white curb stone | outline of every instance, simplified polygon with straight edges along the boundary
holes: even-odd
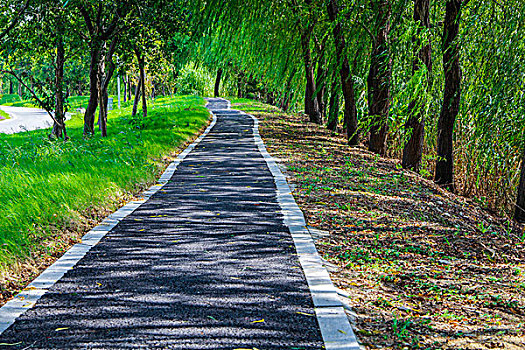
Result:
[[[303,213],[296,203],[286,179],[275,160],[267,151],[259,132],[259,122],[253,115],[245,114],[254,120],[253,134],[255,142],[273,176],[277,189],[277,198],[284,216],[284,223],[288,226],[294,242],[299,259],[307,280],[312,296],[318,321],[326,350],[361,350],[360,346],[350,324],[336,290],[318,253],[311,235],[307,228]],[[229,109],[232,104],[227,100]]]

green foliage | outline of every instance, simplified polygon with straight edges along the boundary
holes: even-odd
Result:
[[[16,94],[5,94],[0,97],[0,105],[8,105],[8,104],[17,102],[21,101],[21,97]]]
[[[177,80],[176,86],[178,94],[183,95],[190,95],[209,96],[213,95],[212,76],[203,68],[199,68],[193,65],[189,64],[180,71],[180,75]]]
[[[97,137],[82,139],[82,116],[76,114],[68,124],[71,141],[67,142],[60,141],[50,142],[47,137],[47,130],[10,135],[0,135],[0,212],[0,261],[1,269],[13,264],[17,259],[23,259],[35,252],[39,252],[60,232],[77,229],[84,222],[93,218],[93,210],[115,210],[121,200],[153,183],[165,164],[158,161],[173,152],[202,127],[210,115],[203,107],[204,101],[197,97],[181,97],[156,99],[148,116],[140,120],[140,128],[130,117],[130,108],[110,112],[109,135],[107,139]]]
[[[3,120],[10,119],[10,118],[9,114],[5,112],[2,110],[0,110],[0,121]]]

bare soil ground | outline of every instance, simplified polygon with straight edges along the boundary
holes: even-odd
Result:
[[[261,120],[261,133],[271,154],[281,160],[295,189],[294,195],[310,226],[330,232],[329,236],[317,241],[317,247],[325,259],[337,266],[331,273],[336,285],[350,294],[349,302],[358,316],[355,327],[359,340],[369,349],[525,349],[525,236],[523,228],[504,218],[494,216],[470,200],[443,190],[413,172],[403,171],[398,160],[382,158],[360,147],[352,148],[346,145],[344,137],[308,122],[303,116],[283,114],[273,107],[256,103],[240,104],[231,107],[248,111]]]

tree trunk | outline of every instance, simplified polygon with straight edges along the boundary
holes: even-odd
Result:
[[[410,134],[410,138],[404,146],[402,164],[403,168],[415,171],[419,171],[421,162],[424,143],[425,117],[424,111],[426,104],[426,98],[416,97],[409,105],[409,116],[405,126],[406,132]],[[417,34],[414,38],[415,46],[417,51],[414,58],[413,67],[414,74],[421,69],[423,64],[426,67],[427,73],[426,77],[427,91],[430,87],[430,78],[432,70],[431,49],[431,45],[430,38],[423,47],[420,36],[423,29],[430,29],[430,22],[429,18],[430,12],[430,0],[414,0],[414,20],[418,26]]]
[[[18,94],[21,99],[22,97],[22,85],[19,81],[18,88]]]
[[[100,128],[102,137],[107,137],[107,128],[108,106],[108,91],[109,83],[112,78],[115,71],[116,67],[112,59],[117,46],[117,38],[115,37],[112,41],[108,50],[104,58],[101,62],[100,67],[100,76],[99,117],[99,128]],[[105,62],[107,62],[108,69],[105,73]]]
[[[141,79],[142,78],[140,74],[139,73],[139,78],[137,83],[135,87],[135,94],[133,107],[132,112],[132,117],[135,117],[137,113],[138,107],[138,102],[139,102],[141,86],[142,86]]]
[[[14,89],[13,82],[10,78],[9,83],[9,94],[12,94],[10,95],[14,94]]]
[[[98,93],[99,91],[98,104],[98,109],[99,113],[98,120],[97,124],[102,135],[105,133],[101,130],[106,127],[102,124],[104,124],[104,117],[107,113],[107,104],[104,104],[105,98],[103,88],[105,77],[105,54],[100,61],[98,71],[98,76],[99,86]],[[104,45],[104,50],[106,49],[106,45]]]
[[[329,112],[327,128],[332,131],[337,131],[338,122],[339,116],[339,107],[340,109],[339,100],[339,94],[337,90],[338,89],[333,89],[333,90],[330,96],[329,108]],[[335,82],[334,85],[336,85]]]
[[[127,100],[127,81],[128,77],[127,73],[126,73],[123,78],[124,86],[123,102],[126,102]]]
[[[317,102],[319,109],[319,123],[323,123],[325,119],[326,115],[326,106],[325,101],[326,87],[325,78],[326,74],[326,70],[324,66],[325,62],[324,52],[324,48],[321,48],[321,52],[320,57],[318,64],[317,70],[316,83],[317,92],[316,96]]]
[[[331,80],[331,87],[328,111],[328,119],[327,128],[332,131],[336,131],[339,123],[340,99],[339,79],[339,75],[338,68],[333,71],[333,76]]]
[[[372,49],[370,68],[368,79],[368,96],[369,112],[371,119],[369,150],[379,154],[384,155],[386,151],[386,140],[389,114],[391,94],[390,88],[392,71],[392,63],[390,55],[390,47],[389,38],[390,28],[391,6],[388,0],[377,0],[372,3],[373,9],[377,16],[377,30]]]
[[[345,104],[344,107],[344,123],[347,133],[348,143],[353,146],[358,145],[359,141],[357,114],[357,108],[355,98],[354,83],[347,56],[345,53],[346,43],[343,34],[341,25],[337,18],[339,11],[338,5],[336,0],[330,0],[328,7],[328,11],[329,17],[332,22],[336,22],[333,31],[336,48],[337,63],[340,70],[340,74],[342,87],[342,92]]]
[[[514,219],[517,221],[522,223],[525,222],[525,146],[524,148],[522,158],[521,173],[515,209]]]
[[[239,98],[243,98],[244,96],[244,88],[245,84],[244,79],[245,77],[243,72],[242,71],[237,74],[237,89],[238,89],[237,93],[237,97]]]
[[[143,113],[142,118],[146,118],[147,116],[147,110],[146,91],[145,82],[146,78],[145,73],[145,63],[144,56],[142,56],[137,50],[137,56],[139,63],[140,74],[141,78],[140,80],[141,84],[142,96],[142,109]]]
[[[220,96],[219,90],[220,86],[220,84],[223,72],[222,68],[219,68],[217,71],[214,90],[214,97],[216,97],[216,98]]]
[[[303,55],[306,79],[305,104],[305,112],[309,117],[311,122],[321,124],[319,107],[315,94],[316,88],[315,83],[314,72],[314,68],[312,63],[310,46],[311,32],[310,28],[307,28],[301,37],[301,40]]]
[[[132,87],[132,80],[130,76],[128,76],[128,86],[127,90],[128,94],[128,101],[131,101]]]
[[[294,67],[290,75],[289,75],[285,90],[281,98],[280,103],[280,108],[285,112],[289,111],[292,94],[291,92],[292,88],[293,79],[297,71],[298,70]]]
[[[437,156],[435,177],[434,179],[436,183],[445,187],[452,191],[454,190],[453,175],[453,133],[455,121],[459,111],[461,96],[461,86],[460,49],[458,41],[461,12],[462,4],[462,0],[448,0],[446,4],[446,8],[443,37],[443,61],[445,76],[445,83],[443,105],[438,124]]]
[[[90,80],[90,95],[88,105],[84,117],[84,136],[90,136],[94,134],[95,113],[98,105],[99,93],[99,66],[101,58],[101,46],[97,43],[93,43],[91,50],[91,57],[89,78]]]
[[[62,35],[63,35],[61,27],[59,23],[58,30],[56,52],[55,88],[55,119],[51,135],[54,137],[68,139],[65,123],[64,104],[63,86],[64,84],[64,74],[65,52]]]

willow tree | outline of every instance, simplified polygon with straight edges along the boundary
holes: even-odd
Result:
[[[390,39],[391,13],[392,9],[390,0],[375,0],[371,2],[372,10],[376,16],[376,23],[371,56],[370,69],[368,77],[368,96],[369,112],[371,119],[369,150],[381,154],[385,154],[388,122],[390,109],[391,95],[391,86],[392,64],[390,53]]]
[[[339,6],[336,0],[330,0],[327,6],[327,11],[330,21],[334,23],[333,30],[337,67],[339,71],[343,97],[345,102],[344,106],[344,123],[347,129],[348,144],[353,145],[357,145],[359,141],[358,128],[357,111],[352,73],[346,52],[346,43],[341,22]],[[337,92],[333,91],[331,99],[330,110],[337,108],[338,110]],[[334,116],[335,112],[331,112],[332,114],[330,129],[334,129],[337,116]]]
[[[453,156],[453,135],[455,122],[459,112],[461,97],[461,77],[459,33],[462,8],[466,1],[462,0],[448,0],[446,3],[446,11],[443,26],[443,65],[445,77],[444,95],[442,109],[438,124],[437,158],[434,182],[450,189],[454,189],[453,170],[454,163]]]
[[[423,72],[424,76],[423,83],[425,87],[418,96],[411,101],[409,107],[409,117],[404,127],[406,132],[410,137],[404,146],[403,151],[402,164],[403,168],[418,171],[420,167],[424,144],[425,133],[426,93],[429,89],[432,67],[431,40],[429,35],[430,25],[430,0],[414,0],[413,20],[417,28],[416,33],[413,40],[415,44],[415,51],[413,63],[413,67],[414,77]]]

